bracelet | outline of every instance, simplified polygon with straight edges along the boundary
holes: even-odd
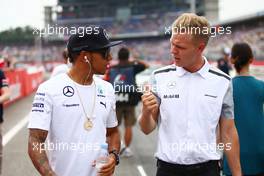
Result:
[[[113,149],[115,150],[110,151],[109,154],[113,154],[115,157],[116,165],[120,164],[119,163],[119,155],[117,151],[118,150]]]

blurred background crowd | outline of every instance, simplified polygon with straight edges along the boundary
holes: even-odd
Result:
[[[154,63],[165,64],[172,62],[169,51],[170,46],[169,41],[170,35],[166,32],[175,18],[183,12],[189,11],[193,11],[200,15],[206,16],[210,21],[212,26],[216,27],[216,31],[220,27],[230,27],[232,34],[219,34],[211,38],[205,54],[208,60],[215,62],[223,57],[223,50],[230,49],[235,42],[242,41],[247,42],[252,48],[256,61],[264,61],[264,12],[257,12],[253,14],[241,16],[230,20],[220,20],[219,15],[220,8],[218,0],[189,1],[183,0],[174,1],[172,0],[160,1],[150,0],[142,2],[129,0],[123,1],[104,1],[100,0],[94,2],[78,0],[59,0],[56,6],[46,6],[44,9],[44,17],[45,25],[43,30],[47,30],[47,26],[72,28],[85,27],[91,25],[100,25],[106,28],[113,39],[121,39],[125,41],[124,44],[131,50],[132,56],[140,58]],[[14,67],[15,62],[18,67],[27,64],[43,63],[46,70],[50,72],[54,66],[61,61],[61,54],[66,44],[69,34],[65,33],[56,33],[42,37],[33,32],[35,28],[27,26],[7,30],[0,32],[0,57],[5,60],[7,67]],[[116,48],[113,53],[116,59],[116,51],[120,48]]]

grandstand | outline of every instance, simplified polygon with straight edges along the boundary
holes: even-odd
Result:
[[[137,0],[120,0],[116,1],[112,0],[107,1],[105,0],[90,1],[76,0],[59,0],[56,7],[49,8],[45,7],[45,20],[47,24],[68,27],[88,26],[92,24],[104,26],[110,32],[112,40],[120,39],[124,40],[124,44],[131,49],[132,56],[141,58],[150,61],[158,61],[164,63],[171,62],[169,50],[171,45],[168,40],[170,36],[165,34],[165,27],[169,27],[174,20],[180,13],[190,11],[191,9],[190,1],[186,0],[166,0],[162,1],[152,0],[141,1]],[[208,59],[213,60],[218,60],[221,56],[221,51],[226,47],[231,47],[234,42],[241,41],[249,43],[252,47],[257,60],[264,60],[264,33],[263,29],[264,25],[264,13],[259,13],[254,15],[224,22],[213,22],[213,26],[230,26],[232,30],[231,35],[219,35],[212,37],[205,52]],[[0,55],[5,56],[11,55],[19,61],[31,61],[36,60],[45,61],[55,61],[60,60],[60,54],[65,46],[68,35],[60,37],[58,36],[46,36],[44,39],[40,40],[40,44],[34,46],[30,45],[22,46],[0,46]],[[207,15],[206,0],[196,1],[195,9],[197,13],[201,15]],[[55,22],[50,20],[53,12],[57,15]],[[115,59],[117,47],[113,53]]]
[[[226,34],[227,35],[219,35],[215,37],[211,38],[210,43],[209,41],[209,46],[206,51],[206,55],[213,60],[218,59],[221,57],[221,52],[223,48],[231,48],[234,43],[237,42],[246,42],[252,47],[254,54],[255,58],[258,60],[264,60],[264,12],[262,13],[258,13],[250,16],[242,17],[228,21],[217,24],[214,26],[221,26],[225,27],[230,26],[232,30],[231,29],[232,33],[230,35]]]
[[[164,62],[170,58],[168,36],[165,35],[166,27],[169,27],[176,17],[181,13],[191,11],[191,5],[189,0],[167,0],[163,1],[151,0],[142,1],[136,0],[122,0],[117,1],[111,0],[107,1],[103,0],[94,1],[72,0],[58,0],[58,7],[60,7],[60,11],[57,11],[57,18],[55,22],[57,25],[67,27],[76,26],[101,25],[109,31],[113,39],[120,39],[124,40],[126,45],[137,55],[147,60],[160,60]],[[218,35],[212,38],[205,53],[208,58],[212,60],[216,60],[220,58],[222,49],[226,47],[231,47],[234,42],[239,41],[249,42],[253,49],[256,57],[259,61],[264,58],[263,47],[263,31],[261,30],[263,27],[263,14],[255,14],[255,15],[248,17],[220,23],[216,20],[212,21],[213,26],[230,26],[232,30],[232,35]],[[208,1],[203,0],[201,1],[196,1],[195,6],[196,13],[200,15],[205,15],[209,20],[213,9],[217,14],[218,6],[218,1],[210,1],[208,6]],[[212,6],[210,11],[209,5]]]
[[[112,0],[108,1],[104,0],[93,1],[71,0],[59,0],[56,12],[57,19],[52,23],[62,27],[82,27],[92,25],[100,25],[108,30],[112,39],[120,39],[124,40],[126,45],[131,49],[133,55],[149,61],[158,60],[165,62],[170,55],[169,52],[169,44],[166,40],[170,37],[165,35],[165,31],[171,24],[178,15],[184,12],[188,12],[194,9],[198,15],[205,15],[205,0],[198,1],[180,0],[166,0],[162,1],[152,0],[141,1],[137,0],[120,0],[116,1]],[[52,37],[46,37],[46,41],[55,41]],[[67,40],[67,35],[64,35],[60,40]],[[114,50],[114,58],[116,52]],[[160,49],[156,49],[157,46]]]
[[[107,1],[105,0],[92,1],[72,0],[59,0],[58,5],[60,10],[56,12],[57,19],[55,23],[61,26],[67,26],[65,27],[75,26],[100,25],[107,29],[112,34],[123,34],[146,33],[156,32],[160,33],[164,33],[164,26],[169,26],[171,22],[179,13],[190,10],[190,1],[186,0],[166,0],[162,1],[152,0],[141,1],[137,0],[120,0],[116,1],[112,0]],[[197,13],[204,16],[204,1],[197,1],[195,8]]]

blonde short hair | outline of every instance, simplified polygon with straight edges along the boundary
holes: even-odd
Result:
[[[201,16],[197,16],[196,14],[192,13],[184,13],[181,15],[173,22],[172,27],[172,34],[184,34],[182,33],[192,34],[194,40],[201,40],[205,42],[205,44],[207,44],[209,40],[210,36],[210,25],[208,21],[205,17]]]

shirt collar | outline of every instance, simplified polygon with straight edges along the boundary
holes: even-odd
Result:
[[[181,77],[182,76],[188,72],[187,70],[186,70],[182,67],[180,67],[176,66],[176,75]]]
[[[205,61],[204,65],[200,68],[201,69],[196,72],[196,73],[200,74],[202,77],[206,79],[206,77],[207,77],[210,66],[210,65],[207,60],[206,57],[203,56],[204,61]],[[181,77],[182,76],[189,72],[182,67],[180,67],[176,66],[176,75]]]
[[[205,62],[201,69],[196,72],[202,76],[202,77],[206,79],[210,68],[210,65],[207,60],[206,57],[203,56],[203,58]]]

